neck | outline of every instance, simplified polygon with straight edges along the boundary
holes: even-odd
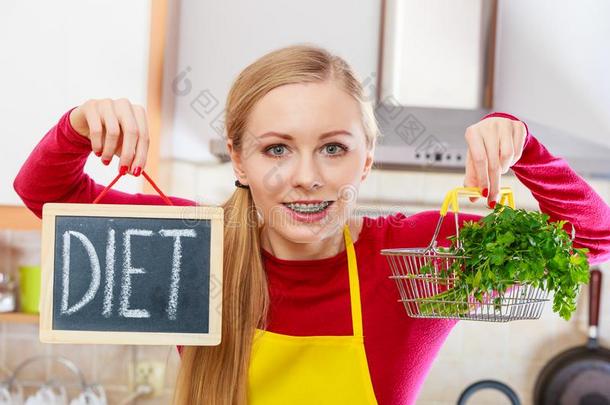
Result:
[[[261,230],[261,247],[279,259],[288,260],[316,260],[335,256],[345,249],[345,241],[342,226],[338,232],[334,232],[329,236],[318,241],[309,243],[300,243],[287,240],[273,230],[265,226]]]

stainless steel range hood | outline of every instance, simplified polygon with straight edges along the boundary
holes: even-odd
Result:
[[[375,156],[377,168],[388,169],[448,170],[463,171],[465,167],[466,148],[465,129],[492,111],[497,0],[385,0],[382,4],[381,41],[376,115],[383,135],[379,141]],[[558,128],[553,128],[520,116],[528,125],[531,133],[555,155],[565,158],[580,175],[610,178],[610,148],[582,139]]]
[[[466,153],[465,128],[477,122],[491,111],[486,109],[467,110],[415,107],[401,107],[380,105],[376,110],[382,136],[377,144],[375,154],[375,167],[381,169],[404,170],[404,169],[434,171],[464,171]],[[518,117],[527,124],[531,133],[555,156],[564,158],[576,172],[583,176],[610,179],[610,148],[578,137],[566,131],[541,124],[523,117]]]

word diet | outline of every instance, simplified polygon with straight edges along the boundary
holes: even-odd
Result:
[[[75,313],[94,299],[98,292],[101,282],[101,270],[100,261],[94,245],[86,235],[78,231],[68,230],[63,233],[62,260],[62,280],[61,315],[69,315]],[[133,267],[131,262],[132,252],[131,240],[132,236],[153,237],[154,231],[141,229],[127,229],[123,232],[122,267],[122,282],[120,288],[119,316],[127,318],[150,318],[150,313],[145,309],[129,309],[132,288],[131,275],[146,273],[144,269]],[[195,238],[197,235],[194,229],[162,229],[157,232],[163,237],[173,238],[173,251],[167,311],[169,320],[175,320],[177,315],[178,296],[182,257],[182,237]],[[71,244],[73,239],[83,245],[88,257],[92,276],[88,289],[80,300],[73,305],[69,307],[70,261]],[[105,283],[103,295],[103,309],[102,314],[109,318],[112,314],[114,284],[116,236],[114,229],[109,228],[107,236],[105,272]]]

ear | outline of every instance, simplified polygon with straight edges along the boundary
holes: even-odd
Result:
[[[248,184],[246,179],[245,172],[243,169],[243,163],[240,154],[236,152],[234,148],[233,149],[233,144],[231,138],[227,142],[227,147],[231,160],[233,168],[234,173],[236,177],[242,184],[246,185]]]
[[[372,168],[372,166],[374,162],[374,153],[375,147],[373,146],[367,153],[366,157],[365,164],[361,178],[361,182],[364,181],[370,172]]]

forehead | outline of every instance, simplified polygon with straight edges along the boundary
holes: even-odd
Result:
[[[257,135],[267,131],[283,132],[297,135],[301,133],[321,133],[328,130],[343,129],[354,132],[361,125],[360,109],[357,101],[331,81],[324,82],[289,84],[278,87],[270,91],[256,103],[248,119],[248,129]]]

